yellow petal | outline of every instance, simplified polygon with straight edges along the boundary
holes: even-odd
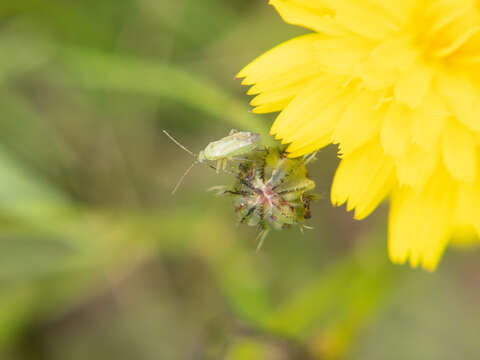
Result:
[[[404,24],[409,20],[410,16],[415,9],[418,5],[418,0],[408,0],[396,1],[374,0],[370,1],[379,8],[384,10],[388,17],[392,19],[400,26]]]
[[[321,0],[318,2],[328,6],[335,11],[335,15],[334,19],[344,27],[353,32],[370,39],[379,40],[384,38],[398,30],[398,25],[394,23],[394,18],[387,16],[382,9],[365,2],[360,2],[353,0]]]
[[[465,30],[465,32],[459,36],[451,43],[447,46],[436,51],[436,56],[441,57],[446,57],[450,55],[469,42],[470,38],[471,39],[480,32],[480,26],[477,25]]]
[[[289,135],[284,137],[287,142],[291,142],[290,146],[287,148],[287,152],[298,152],[306,154],[312,151],[305,151],[311,148],[313,144],[315,150],[328,145],[331,141],[331,136],[346,108],[353,98],[353,90],[347,91],[331,101],[327,104],[318,106],[314,106],[310,109],[314,115],[309,122],[299,127],[297,126],[295,121],[292,122],[292,128],[289,132]]]
[[[288,136],[283,137],[290,142],[298,141],[303,139],[302,143],[306,143],[310,137],[314,137],[319,133],[332,133],[346,109],[351,102],[353,97],[353,90],[347,88],[346,91],[327,103],[312,107],[310,110],[313,114],[311,121],[298,126],[298,122],[294,122],[294,127]],[[329,130],[323,130],[327,128]],[[298,148],[295,145],[294,148]]]
[[[249,85],[289,74],[295,76],[295,73],[291,70],[300,70],[304,67],[314,62],[314,52],[313,43],[317,40],[323,38],[317,34],[309,34],[301,36],[285,42],[275,47],[259,57],[248,65],[241,71],[237,75],[238,78],[245,78],[241,84]]]
[[[441,74],[443,75],[438,77],[438,91],[443,96],[453,113],[461,122],[472,130],[480,131],[480,92],[477,87],[473,84],[471,80],[460,74]]]
[[[445,57],[451,55],[469,43],[472,38],[478,33],[478,6],[475,1],[467,0],[458,0],[456,1],[436,1],[431,3],[425,10],[432,15],[433,22],[426,31],[424,36],[431,41],[435,41],[436,45],[432,50],[435,57]]]
[[[372,44],[357,37],[351,36],[347,37],[319,40],[314,43],[315,53],[316,59],[322,70],[327,72],[351,76],[355,67],[358,63],[363,62],[368,56],[372,48]]]
[[[378,140],[374,140],[343,158],[338,168],[334,178],[331,194],[331,200],[333,204],[339,206],[347,201],[347,211],[355,209],[355,219],[361,219],[369,215],[385,197],[391,190],[395,183],[395,174],[393,161],[388,155],[384,154]]]
[[[252,109],[251,112],[255,114],[264,114],[268,113],[277,112],[281,110],[287,106],[290,100],[291,99],[284,99],[286,100],[281,100],[265,104],[259,105]]]
[[[432,69],[426,66],[420,62],[416,62],[405,74],[401,76],[394,89],[395,96],[397,100],[407,105],[412,109],[419,107],[423,103],[424,97],[430,85],[433,73]]]
[[[379,133],[381,123],[385,113],[383,108],[377,108],[381,97],[381,93],[363,90],[356,94],[354,99],[348,107],[339,122],[333,134],[332,139],[334,143],[339,143],[342,154],[348,154],[360,146],[364,144]]]
[[[325,106],[342,94],[347,90],[343,85],[346,81],[346,77],[340,77],[328,75],[324,75],[314,79],[298,93],[298,94],[279,115],[276,119],[271,129],[271,134],[276,134],[281,138],[289,140],[293,137],[296,132],[300,130],[302,126],[310,123]]]
[[[455,218],[457,223],[464,225],[472,225],[475,229],[477,233],[477,236],[480,236],[480,216],[477,215],[480,214],[480,183],[478,182],[472,184],[462,184],[459,186]]]
[[[322,137],[317,137],[315,142],[313,142],[307,145],[305,145],[296,150],[288,152],[288,157],[293,158],[294,158],[310,154],[329,144],[330,138],[330,134],[327,134]]]
[[[392,102],[388,109],[382,125],[381,134],[381,142],[385,152],[395,157],[402,156],[405,152],[410,137],[411,119],[411,111],[404,105]]]
[[[355,75],[359,76],[363,81],[365,86],[372,90],[379,90],[388,88],[394,85],[401,74],[406,72],[412,65],[418,55],[416,51],[411,48],[410,39],[406,37],[395,37],[379,44],[371,53],[370,58],[366,61],[355,66]]]
[[[478,148],[473,133],[464,126],[460,124],[454,119],[449,121],[445,130],[442,136],[442,152],[444,162],[452,177],[457,180],[472,183],[475,179],[476,173]]]
[[[311,63],[305,63],[298,67],[286,69],[285,72],[281,74],[265,80],[260,80],[248,90],[247,94],[250,95],[279,91],[283,89],[308,83],[311,79],[321,75],[320,69],[317,63],[309,62]]]
[[[341,35],[347,33],[345,29],[332,19],[333,14],[331,10],[320,5],[322,3],[318,1],[302,0],[270,0],[270,4],[274,6],[284,21],[291,24],[301,26],[319,32],[331,35]]]
[[[418,192],[422,191],[426,183],[432,175],[438,163],[439,155],[439,146],[427,150],[415,144],[408,144],[405,153],[401,156],[397,157],[395,162],[396,166],[396,170],[398,180],[401,185],[406,185],[412,187],[414,191]]]
[[[285,108],[289,103],[299,92],[305,85],[304,83],[300,83],[293,86],[282,88],[276,91],[272,91],[266,92],[256,96],[250,103],[250,105],[254,106],[253,113],[265,113],[270,112],[279,111]]]
[[[437,144],[441,133],[443,131],[448,112],[443,101],[439,97],[435,92],[429,91],[426,95],[422,106],[413,111],[411,124],[412,126],[412,141],[416,144],[428,151],[430,149]]]
[[[454,206],[454,185],[444,170],[437,169],[436,174],[432,177],[422,193],[417,193],[408,187],[396,188],[392,193],[389,221],[389,253],[391,260],[395,263],[404,263],[408,258],[412,267],[420,264],[426,269],[431,270],[435,269],[447,244],[452,225],[452,210]]]
[[[469,225],[456,224],[452,230],[452,236],[449,241],[449,245],[456,248],[456,249],[467,250],[473,249],[474,247],[478,248],[480,240],[476,231],[473,226]]]
[[[411,68],[418,55],[417,51],[412,47],[410,37],[399,36],[397,37],[392,37],[378,45],[372,52],[371,57],[372,62],[382,68],[387,69],[389,68],[402,71],[403,72]]]
[[[425,10],[430,16],[432,20],[431,25],[426,30],[424,35],[428,38],[436,37],[444,41],[451,41],[452,37],[447,37],[447,39],[443,39],[440,35],[446,35],[444,30],[451,27],[451,25],[459,20],[464,19],[465,14],[470,10],[472,10],[471,7],[467,6],[466,2],[461,0],[456,1],[438,1],[428,4]],[[439,32],[444,31],[443,34]]]

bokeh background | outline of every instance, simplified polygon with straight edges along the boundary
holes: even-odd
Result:
[[[357,222],[342,208],[332,208],[329,202],[329,189],[337,162],[334,146],[322,150],[310,171],[323,198],[313,206],[312,230],[302,235],[298,230],[270,233],[260,254],[255,254],[255,229],[237,225],[230,200],[215,197],[205,189],[232,181],[204,166],[196,166],[174,198],[169,193],[192,159],[160,133],[165,128],[196,152],[234,128],[266,133],[273,117],[249,114],[248,98],[234,75],[251,60],[274,45],[304,31],[284,24],[265,0],[3,0],[0,9],[0,360],[150,359],[184,360],[223,359],[229,360],[344,359],[480,359],[479,251],[448,250],[435,274],[394,265],[387,260],[386,241],[388,205],[383,205],[364,222]]]

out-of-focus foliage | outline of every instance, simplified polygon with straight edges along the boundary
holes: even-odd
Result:
[[[244,0],[49,0],[0,1],[0,358],[5,359],[226,359],[230,360],[325,359],[474,359],[480,355],[478,335],[478,277],[477,254],[450,254],[435,275],[389,265],[385,247],[386,224],[383,209],[360,224],[342,210],[329,208],[328,191],[336,161],[334,147],[320,152],[310,174],[326,199],[313,206],[313,229],[302,235],[296,231],[271,233],[259,255],[255,254],[255,231],[246,227],[236,227],[231,203],[203,191],[228,180],[207,167],[197,167],[174,198],[169,192],[191,159],[163,136],[160,129],[167,129],[195,151],[234,128],[260,132],[266,137],[271,118],[250,115],[243,90],[232,77],[244,65],[267,48],[301,31],[285,26],[264,1]]]

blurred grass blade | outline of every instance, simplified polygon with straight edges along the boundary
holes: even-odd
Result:
[[[54,47],[50,42],[44,41],[35,41],[31,38],[14,33],[7,32],[0,35],[0,59],[0,85],[10,77],[34,70],[46,64],[51,58],[53,54]]]
[[[223,90],[199,76],[168,64],[164,64],[132,57],[114,55],[77,48],[64,48],[60,53],[60,63],[68,72],[72,85],[80,86],[92,89],[138,93],[153,96],[166,97],[193,107],[211,116],[232,126],[257,132],[263,135],[265,140],[269,141],[267,125],[262,123],[262,119],[249,114],[247,107],[236,101]]]
[[[17,157],[21,158],[26,167],[29,166],[40,170],[42,174],[53,175],[60,170],[58,163],[65,164],[78,160],[72,146],[64,139],[56,128],[46,119],[42,116],[24,94],[13,90],[0,90],[0,107],[2,110],[2,119],[0,122],[0,142],[5,150]]]
[[[66,197],[55,189],[29,173],[11,158],[0,148],[0,211],[13,216],[31,220],[42,218],[53,211],[68,205],[68,201]]]
[[[12,156],[2,144],[0,148],[0,211],[3,215],[12,216],[25,221],[38,223],[61,210],[71,206],[71,200],[61,191],[53,186],[33,172],[30,171]],[[14,132],[27,128],[22,135],[26,135],[29,131],[40,130],[34,126],[39,124],[34,121],[34,114],[28,110],[28,104],[19,97],[15,96],[13,92],[0,91],[0,102],[5,118],[1,123],[2,136],[9,136],[22,143],[16,144],[9,140],[8,142],[20,148],[26,149],[35,142],[39,148],[37,155],[44,151],[40,147],[46,145],[32,134],[28,140],[20,138]],[[47,140],[44,132],[36,131],[36,137],[44,136],[43,140],[52,143],[51,139]],[[34,148],[28,150],[35,152]]]

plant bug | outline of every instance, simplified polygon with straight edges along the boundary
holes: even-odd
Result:
[[[203,163],[206,161],[216,161],[216,170],[218,174],[221,169],[226,170],[228,161],[235,160],[246,160],[238,157],[249,153],[256,149],[261,139],[259,134],[246,131],[239,131],[232,129],[228,136],[224,137],[219,140],[209,143],[204,149],[200,151],[198,155],[188,149],[173,137],[165,130],[163,130],[164,134],[170,138],[175,144],[194,157],[194,161],[190,167],[184,173],[177,183],[171,194],[174,194],[184,179],[196,163]]]

